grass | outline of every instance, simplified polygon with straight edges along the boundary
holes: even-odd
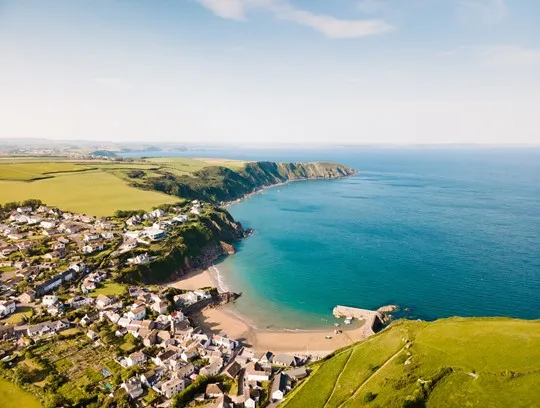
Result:
[[[166,170],[178,175],[190,175],[195,172],[204,168],[212,166],[218,166],[227,167],[233,169],[241,169],[245,164],[245,162],[232,160],[218,159],[197,159],[173,157],[167,157],[163,158],[157,158],[147,159],[148,162],[153,163],[160,166]]]
[[[2,320],[3,322],[11,324],[18,324],[22,322],[23,321],[23,317],[29,317],[32,313],[32,309],[29,307],[17,307],[16,312],[11,315],[7,318]]]
[[[437,407],[532,407],[540,401],[540,390],[536,385],[540,380],[540,321],[527,321],[511,319],[463,318],[451,318],[429,323],[405,321],[396,323],[379,334],[340,353],[321,365],[284,404],[285,408],[308,406],[312,408],[355,407],[405,407],[407,399],[416,401],[414,406]],[[375,395],[375,400],[368,402],[366,396],[368,392]]]
[[[94,291],[89,294],[92,297],[96,297],[101,294],[109,296],[122,295],[126,290],[126,285],[118,283],[112,282],[107,282],[102,285],[104,286],[99,287]]]
[[[14,181],[0,181],[0,202],[20,201],[32,198],[40,199],[49,205],[56,206],[63,209],[96,216],[104,216],[111,215],[117,210],[143,209],[148,210],[157,205],[177,202],[177,198],[158,192],[141,190],[130,186],[124,181],[117,177],[104,171],[97,170],[77,173],[67,173],[51,178],[25,183]]]
[[[39,400],[29,393],[20,388],[15,384],[8,381],[0,377],[0,406],[3,408],[40,408],[41,406]]]
[[[42,178],[55,173],[76,172],[84,171],[90,169],[90,167],[68,162],[61,162],[50,161],[46,162],[26,162],[4,163],[0,163],[0,180],[7,180],[28,181]]]

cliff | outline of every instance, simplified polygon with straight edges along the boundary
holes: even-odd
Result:
[[[204,204],[199,217],[174,229],[174,233],[169,234],[166,240],[161,243],[160,248],[155,248],[149,255],[154,257],[153,261],[144,265],[136,265],[122,271],[117,277],[118,281],[131,284],[135,283],[154,284],[177,278],[187,272],[195,268],[207,266],[217,259],[234,251],[233,246],[234,242],[242,238],[246,235],[240,223],[235,222],[227,211],[208,204]]]
[[[264,187],[286,182],[299,180],[330,179],[345,177],[357,173],[354,169],[347,166],[334,163],[287,163],[265,162],[250,162],[244,168],[236,170],[218,166],[205,168],[196,172],[189,176],[185,175],[181,176],[170,173],[165,173],[159,177],[148,178],[146,187],[180,197],[194,199],[198,199],[215,203],[239,199]]]

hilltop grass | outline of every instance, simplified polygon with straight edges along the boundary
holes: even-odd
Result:
[[[196,159],[190,158],[168,157],[156,158],[146,159],[147,162],[162,166],[163,169],[177,175],[189,175],[208,167],[215,166],[226,167],[234,170],[243,168],[245,166],[245,162],[241,161],[221,159]]]
[[[20,388],[16,385],[0,377],[0,406],[3,408],[40,408],[41,406],[39,400],[29,393]]]
[[[540,379],[540,321],[528,321],[509,319],[468,318],[453,318],[430,322],[399,321],[374,337],[344,350],[320,366],[301,388],[286,401],[284,408],[306,407],[386,407],[390,408],[421,407],[532,407],[540,400],[540,390],[536,385]]]
[[[46,203],[66,210],[98,216],[112,215],[117,209],[130,210],[142,209],[149,210],[161,204],[176,202],[178,199],[159,192],[141,190],[130,186],[123,180],[106,172],[97,170],[74,173],[67,173],[54,177],[27,183],[23,183],[15,181],[0,181],[0,202],[21,201],[32,198],[39,199]]]

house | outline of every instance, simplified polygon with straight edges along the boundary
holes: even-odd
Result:
[[[104,231],[101,233],[101,237],[104,239],[109,240],[114,239],[115,235],[115,233],[111,231]]]
[[[143,320],[146,315],[146,310],[145,306],[141,306],[129,311],[126,315],[127,317],[132,319],[135,320]]]
[[[155,241],[160,240],[165,238],[166,234],[164,230],[153,228],[145,228],[143,232],[143,235],[151,239],[149,240]]]
[[[7,237],[13,240],[20,240],[25,238],[29,235],[25,232],[13,232],[9,234],[8,235]]]
[[[171,223],[177,224],[178,223],[184,223],[188,221],[188,216],[184,214],[183,214],[176,216],[171,219]]]
[[[83,237],[84,242],[89,242],[98,240],[101,236],[98,232],[94,231],[92,231],[84,234]]]
[[[131,319],[127,317],[122,317],[124,318],[120,318],[117,322],[117,325],[121,327],[127,328],[130,324],[132,319]]]
[[[3,317],[8,316],[15,312],[16,308],[16,304],[14,301],[10,300],[1,300],[0,303],[0,317]]]
[[[278,354],[273,357],[273,364],[276,365],[284,367],[294,367],[297,365],[297,361],[295,357],[291,355],[285,354]]]
[[[56,221],[52,219],[45,219],[40,222],[40,227],[49,230],[55,227],[56,225]]]
[[[17,251],[19,249],[15,246],[7,246],[0,249],[0,254],[4,256],[7,256]]]
[[[55,316],[62,312],[65,308],[64,304],[60,302],[46,308],[48,313],[53,316]]]
[[[131,354],[124,360],[126,365],[126,367],[130,367],[142,364],[146,362],[147,358],[145,354],[139,351]]]
[[[167,312],[168,307],[167,303],[163,302],[164,301],[158,301],[160,302],[156,302],[151,305],[151,309],[157,312],[158,313],[163,314]]]
[[[289,378],[295,381],[297,381],[307,377],[308,376],[308,372],[306,368],[304,367],[300,367],[296,368],[290,369],[284,372]]]
[[[94,301],[92,298],[88,297],[79,296],[75,296],[75,297],[70,298],[67,302],[70,306],[71,307],[76,309],[84,306],[92,304]]]
[[[175,395],[184,390],[185,386],[185,380],[176,378],[177,379],[172,379],[163,383],[161,386],[161,390],[163,394],[166,398],[170,399],[171,398]]]
[[[157,343],[157,336],[158,330],[155,329],[150,331],[144,336],[140,336],[143,337],[143,344],[145,347],[149,347]]]
[[[139,215],[136,215],[131,217],[126,220],[126,224],[129,226],[133,226],[140,225],[141,221],[141,219]]]
[[[16,210],[17,212],[22,214],[23,213],[31,213],[33,209],[29,206],[24,206],[26,207],[18,207]]]
[[[288,380],[287,376],[281,373],[280,373],[275,376],[271,389],[271,397],[273,401],[279,401],[283,400],[286,393],[287,392]]]
[[[150,259],[147,253],[142,254],[136,256],[136,257],[128,259],[128,263],[139,264],[146,264],[150,262]]]
[[[58,259],[64,259],[66,255],[66,252],[63,250],[57,250],[59,251],[54,251],[46,254],[45,253],[44,258],[49,260]]]
[[[44,295],[42,299],[42,304],[48,306],[50,306],[58,302],[58,297],[54,295]]]
[[[22,269],[29,265],[24,261],[17,261],[13,263],[13,267],[15,267],[17,269]]]
[[[88,244],[82,247],[82,252],[85,254],[90,254],[95,252],[102,251],[104,248],[104,244],[101,242],[93,242],[95,243]]]
[[[176,369],[176,374],[177,378],[188,378],[195,373],[195,368],[193,364],[189,363],[187,365],[180,367]]]
[[[42,218],[37,216],[29,216],[27,219],[27,224],[30,225],[34,225],[40,223],[42,220]]]
[[[120,245],[120,250],[124,251],[128,251],[134,249],[138,246],[138,241],[135,239],[129,238],[125,240],[124,240],[121,246]]]
[[[242,368],[242,367],[238,362],[234,361],[225,369],[225,375],[226,375],[233,379],[237,377],[240,372]]]
[[[177,295],[174,296],[173,299],[176,304],[183,305],[190,305],[197,302],[199,300],[198,299],[197,295],[193,292],[188,292]]]
[[[223,389],[222,388],[220,384],[216,383],[211,383],[213,384],[208,384],[205,391],[205,394],[207,398],[218,398],[224,395]]]
[[[52,250],[55,251],[64,250],[65,248],[65,244],[61,242],[57,241],[58,242],[54,242],[51,246]]]
[[[178,354],[176,351],[172,350],[166,350],[153,359],[154,363],[159,366],[163,366],[168,365],[169,360],[175,360],[178,358]]]
[[[95,303],[98,308],[102,309],[108,306],[113,303],[113,299],[105,295],[101,294],[99,294],[96,299],[96,301]]]
[[[34,301],[35,299],[35,291],[29,289],[19,296],[19,298],[18,298],[21,303],[30,303]]]
[[[99,315],[97,313],[93,312],[92,313],[86,314],[81,319],[79,322],[80,325],[84,327],[87,326],[93,322],[98,319]]]
[[[222,365],[222,361],[216,361],[204,367],[200,370],[200,374],[203,375],[213,376],[218,375],[221,369]]]
[[[75,234],[83,230],[84,230],[84,226],[80,224],[74,223],[64,223],[60,225],[60,229],[65,232],[71,234]]]
[[[86,280],[82,283],[81,288],[81,290],[83,294],[86,294],[96,289],[96,285],[94,281],[90,281]]]
[[[219,346],[222,346],[231,349],[235,349],[239,347],[239,342],[235,340],[230,339],[224,334],[220,334],[222,335],[213,335],[212,340],[212,344]]]
[[[162,377],[165,371],[159,367],[157,367],[144,373],[140,375],[141,382],[146,385],[146,386],[151,387],[158,383],[158,382]]]
[[[254,381],[258,382],[263,381],[269,381],[271,374],[271,370],[267,369],[263,369],[259,364],[255,363],[250,363],[246,366],[245,377],[248,381]]]
[[[31,326],[27,328],[27,335],[30,337],[34,337],[41,336],[47,334],[52,334],[67,328],[69,327],[69,322],[66,320],[59,320],[53,322],[49,321],[41,323]]]
[[[139,377],[135,376],[126,381],[120,386],[125,389],[129,396],[132,400],[135,400],[140,397],[143,393],[143,391],[141,381]]]
[[[271,365],[274,355],[272,352],[268,351],[258,356],[257,361],[262,365]]]
[[[98,339],[99,339],[99,335],[94,331],[90,330],[88,330],[87,334],[86,334],[89,339],[90,337],[90,340],[94,341]]]
[[[156,218],[160,218],[165,216],[168,214],[165,211],[159,208],[157,209],[156,209],[149,214],[151,214]]]

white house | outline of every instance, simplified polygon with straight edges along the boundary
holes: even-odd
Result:
[[[168,305],[164,302],[161,301],[157,302],[156,302],[151,305],[151,309],[157,312],[158,313],[163,314],[167,312]]]
[[[137,231],[128,231],[124,233],[124,237],[127,239],[136,239],[140,237],[141,232],[136,230]]]
[[[129,379],[120,386],[125,389],[129,396],[131,398],[134,400],[140,397],[143,393],[142,385],[139,377],[136,376]]]
[[[287,387],[288,379],[286,375],[280,373],[276,375],[272,384],[271,393],[271,398],[275,401],[279,401],[283,400],[285,395],[287,391]]]
[[[147,358],[145,354],[139,351],[140,352],[135,352],[130,355],[124,360],[125,362],[126,367],[130,367],[142,364],[146,362]]]
[[[92,298],[88,297],[79,296],[75,296],[75,297],[70,298],[67,303],[73,308],[79,308],[88,305],[92,304],[94,301]]]
[[[165,216],[168,214],[163,210],[158,208],[158,209],[155,210],[151,212],[152,216],[156,218],[160,218]]]
[[[136,257],[128,259],[128,263],[139,264],[146,264],[150,262],[150,259],[147,253],[142,254],[136,256]]]
[[[245,374],[247,381],[269,381],[271,374],[271,370],[266,370],[254,363],[249,363],[246,367]]]
[[[46,219],[48,220],[42,220],[40,223],[40,227],[44,228],[45,229],[51,229],[55,227],[56,225],[56,221],[51,219]]]
[[[16,308],[16,304],[14,301],[8,300],[4,300],[0,301],[0,317],[4,317],[10,315],[15,312]]]
[[[43,295],[42,301],[43,305],[50,306],[58,302],[58,297],[54,295],[45,295],[44,297]]]
[[[89,242],[94,241],[100,239],[100,234],[97,232],[93,231],[91,232],[86,233],[83,235],[85,243],[86,242]]]
[[[171,398],[175,395],[184,390],[185,386],[185,380],[176,378],[165,382],[161,385],[161,390],[163,394],[166,398],[170,399]]]
[[[129,318],[133,320],[143,320],[146,315],[146,310],[145,306],[140,306],[130,311],[125,315]]]
[[[105,295],[101,294],[99,294],[96,299],[96,305],[97,307],[102,309],[111,304],[112,304],[113,300],[109,297]]]
[[[144,235],[151,239],[150,240],[154,241],[163,239],[166,235],[165,231],[155,228],[151,227],[153,228],[145,228],[143,232],[143,236]]]

